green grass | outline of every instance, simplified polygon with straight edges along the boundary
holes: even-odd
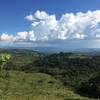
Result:
[[[34,74],[27,73],[16,71],[10,71],[9,74],[9,78],[6,79],[6,78],[1,77],[0,80],[0,100],[90,100],[80,96],[73,91],[74,90],[69,87],[65,87],[59,80],[57,80],[51,76],[46,74],[40,73],[32,73]],[[2,74],[5,74],[5,72],[2,72]]]

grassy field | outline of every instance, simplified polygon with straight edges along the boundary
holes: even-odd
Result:
[[[40,73],[32,73],[34,74],[27,73],[16,71],[10,71],[9,74],[9,78],[6,79],[6,78],[1,77],[0,80],[0,100],[90,100],[85,98],[84,98],[74,93],[73,89],[72,89],[68,87],[63,86],[63,84],[58,80],[57,80],[51,76],[46,74]],[[3,72],[2,73],[3,75]]]

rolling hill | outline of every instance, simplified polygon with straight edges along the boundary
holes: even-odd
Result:
[[[9,71],[9,78],[7,79],[1,77],[0,80],[0,99],[5,100],[87,100],[87,99],[82,97],[74,92],[74,90],[69,87],[65,87],[62,83],[62,82],[49,75],[42,73],[28,73],[17,71]],[[4,73],[5,74],[3,71],[2,74]]]

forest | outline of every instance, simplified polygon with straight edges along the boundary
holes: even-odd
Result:
[[[0,52],[0,98],[3,98],[3,100],[99,100],[100,96],[100,54],[96,55],[97,54],[91,55],[87,53],[86,54],[82,53],[64,53],[62,52],[50,54],[51,53],[40,53],[35,51],[29,50],[16,50],[18,49],[10,50],[5,50],[1,49]]]

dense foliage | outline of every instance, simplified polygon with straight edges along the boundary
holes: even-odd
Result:
[[[100,95],[100,88],[99,90],[100,84],[98,80],[98,84],[94,84],[96,80],[94,79],[99,76],[100,70],[100,57],[98,53],[98,55],[80,54],[82,53],[77,54],[73,53],[64,53],[46,54],[39,53],[37,52],[29,51],[25,50],[27,51],[14,50],[14,52],[12,51],[8,51],[12,56],[10,60],[9,61],[6,65],[9,70],[13,70],[22,71],[29,73],[43,73],[48,74],[56,78],[57,79],[61,80],[65,86],[69,86],[73,87],[73,88],[76,92],[86,96],[94,98],[98,98]],[[95,92],[93,93],[89,92],[91,91]],[[89,80],[93,80],[92,82]],[[93,86],[90,85],[93,84]],[[88,92],[85,92],[86,91]]]

